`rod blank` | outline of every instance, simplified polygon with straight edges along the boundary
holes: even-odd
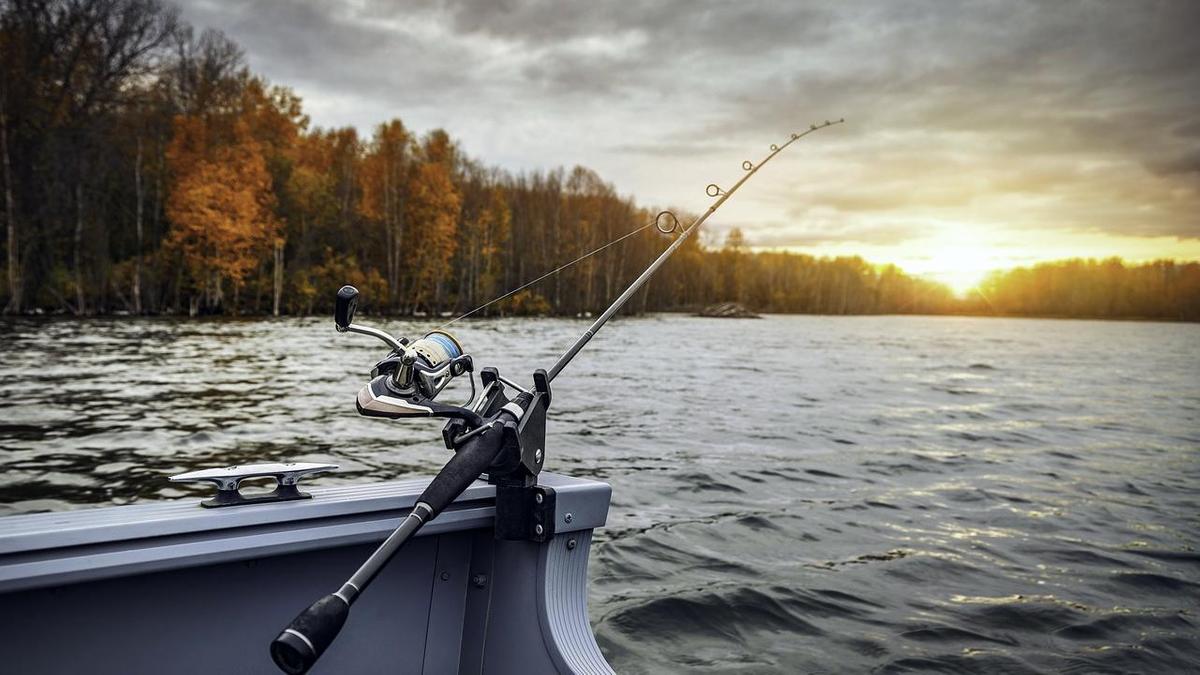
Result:
[[[548,381],[552,381],[612,316],[616,314],[697,228],[724,204],[738,189],[767,163],[786,148],[808,134],[835,124],[844,123],[844,118],[836,121],[828,121],[820,125],[813,125],[803,133],[793,134],[790,140],[780,146],[772,146],[772,151],[759,163],[750,167],[745,175],[727,192],[714,185],[708,187],[717,187],[716,191],[710,191],[709,196],[720,196],[704,214],[699,217],[657,258],[625,290],[561,356],[547,372]]]

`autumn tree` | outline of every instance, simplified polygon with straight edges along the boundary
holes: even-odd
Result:
[[[462,183],[462,200],[456,257],[458,303],[461,311],[467,311],[501,294],[507,249],[511,229],[512,217],[505,190],[498,182],[499,176],[474,163],[468,163],[466,170],[467,175]]]
[[[251,137],[245,122],[234,123],[232,141],[215,149],[208,149],[206,123],[195,118],[181,117],[177,122],[176,137],[167,153],[175,178],[166,209],[173,226],[166,244],[179,253],[194,283],[202,288],[202,294],[193,298],[190,312],[195,313],[201,306],[209,310],[219,308],[224,302],[223,281],[232,283],[236,295],[262,255],[275,241],[280,227],[274,213],[275,198],[260,144]]]
[[[411,224],[411,234],[407,248],[408,263],[412,271],[411,287],[406,299],[411,310],[423,306],[438,311],[444,282],[451,277],[450,262],[457,246],[456,229],[461,199],[451,180],[449,168],[444,163],[427,161],[415,167],[409,190],[409,217]]]
[[[392,120],[377,127],[363,159],[359,178],[362,194],[359,209],[367,222],[383,231],[387,278],[391,306],[397,309],[400,305],[401,271],[402,265],[410,157],[412,139],[400,120]]]
[[[480,253],[482,261],[474,276],[475,286],[475,299],[480,300],[491,299],[504,291],[501,285],[503,270],[503,257],[510,238],[512,215],[505,192],[500,186],[493,186],[488,190],[487,203],[480,218]]]
[[[287,269],[284,282],[291,300],[285,305],[291,312],[309,314],[313,312],[318,290],[312,269],[326,257],[324,248],[329,244],[338,212],[335,178],[333,174],[331,146],[327,135],[318,132],[300,135],[294,150],[295,161],[282,192],[281,204],[287,228],[291,262]]]
[[[744,234],[740,228],[734,227],[727,234],[721,254],[721,267],[724,277],[723,297],[733,301],[744,302],[744,294],[747,284],[744,261],[746,244]]]

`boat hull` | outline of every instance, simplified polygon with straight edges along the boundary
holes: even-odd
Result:
[[[426,481],[312,489],[313,500],[203,510],[192,500],[0,518],[0,640],[7,673],[277,673],[267,647],[283,625],[314,599],[335,589],[410,510]],[[596,645],[586,614],[587,562],[592,530],[605,522],[611,491],[607,484],[543,473],[540,482],[556,491],[555,535],[546,542],[496,540],[493,535],[495,489],[478,481],[395,557],[356,604],[343,633],[311,672],[318,673],[612,673]]]

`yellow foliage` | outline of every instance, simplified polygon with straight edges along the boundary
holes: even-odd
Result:
[[[462,198],[451,180],[449,167],[440,163],[425,163],[416,168],[410,188],[408,209],[411,226],[407,247],[407,252],[415,281],[412,297],[414,304],[429,303],[434,299],[438,284],[449,277],[450,263],[457,245],[456,232]]]

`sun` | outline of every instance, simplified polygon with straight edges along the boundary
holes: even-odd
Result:
[[[1003,266],[1001,259],[987,247],[973,243],[959,242],[941,242],[933,241],[923,250],[921,255],[904,266],[908,271],[944,284],[960,297],[965,297],[981,282],[988,273]]]
[[[950,288],[958,297],[967,297],[978,285],[983,279],[987,272],[968,270],[960,270],[947,273],[941,277],[940,281]]]

